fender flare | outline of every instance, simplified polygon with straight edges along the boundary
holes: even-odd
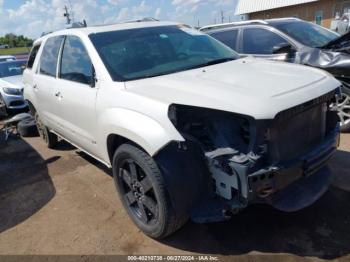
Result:
[[[158,120],[136,111],[123,108],[112,108],[100,114],[98,125],[102,127],[98,143],[102,146],[103,150],[102,155],[104,160],[110,163],[110,160],[108,150],[106,146],[107,138],[112,134],[120,136],[137,144],[151,156],[153,156],[161,149],[171,141],[184,141],[183,137],[178,132],[167,117],[167,113],[161,114],[165,116]]]

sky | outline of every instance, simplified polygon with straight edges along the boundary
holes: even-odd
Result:
[[[235,8],[238,0],[0,0],[0,36],[9,33],[21,34],[28,37],[35,38],[39,37],[43,32],[49,32],[67,27],[63,9],[65,5],[70,9],[75,22],[79,22],[85,19],[89,25],[96,25],[116,23],[146,17],[153,17],[162,20],[167,20],[182,22],[192,26],[197,25],[199,20],[200,26],[221,22],[221,11],[223,11],[225,22],[239,20],[234,15]]]

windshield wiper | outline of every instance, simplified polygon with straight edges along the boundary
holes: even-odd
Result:
[[[192,69],[204,67],[213,65],[227,62],[232,61],[237,59],[235,58],[220,58],[222,59],[217,59],[209,61],[205,63],[197,65],[187,68],[187,70],[190,69]]]
[[[205,63],[188,67],[179,69],[177,70],[163,72],[156,74],[152,74],[140,76],[136,78],[128,79],[127,81],[143,79],[152,78],[165,75],[176,73],[188,70],[193,69],[204,67],[217,64],[232,61],[237,59],[235,58],[222,58],[220,59],[212,60]]]

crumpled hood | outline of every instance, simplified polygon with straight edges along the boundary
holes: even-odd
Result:
[[[345,52],[350,54],[350,32],[346,33],[348,34],[343,35],[338,38],[331,41],[327,44],[324,46],[320,48],[322,49],[326,49],[341,52]]]
[[[328,74],[320,70],[303,66],[251,58],[245,58],[234,61],[168,75],[146,79],[126,82],[126,89],[136,94],[169,104],[179,104],[210,108],[243,114],[252,116],[258,119],[272,119],[279,112],[321,96],[340,86],[340,83]]]
[[[14,76],[2,78],[0,80],[0,86],[5,87],[16,88],[21,89],[19,88],[23,88],[24,84],[23,83],[23,76],[21,75],[16,75],[18,76]]]
[[[334,48],[310,48],[306,47],[298,51],[295,56],[292,60],[292,62],[319,68],[326,70],[339,80],[350,85],[350,46],[349,41],[340,42],[345,45],[337,45],[336,42],[329,46]],[[345,35],[344,37],[350,38],[350,35]]]

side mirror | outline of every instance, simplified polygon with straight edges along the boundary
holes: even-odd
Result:
[[[289,54],[297,52],[296,51],[295,49],[291,44],[287,43],[283,43],[279,44],[273,47],[273,54],[281,54],[285,53]]]

